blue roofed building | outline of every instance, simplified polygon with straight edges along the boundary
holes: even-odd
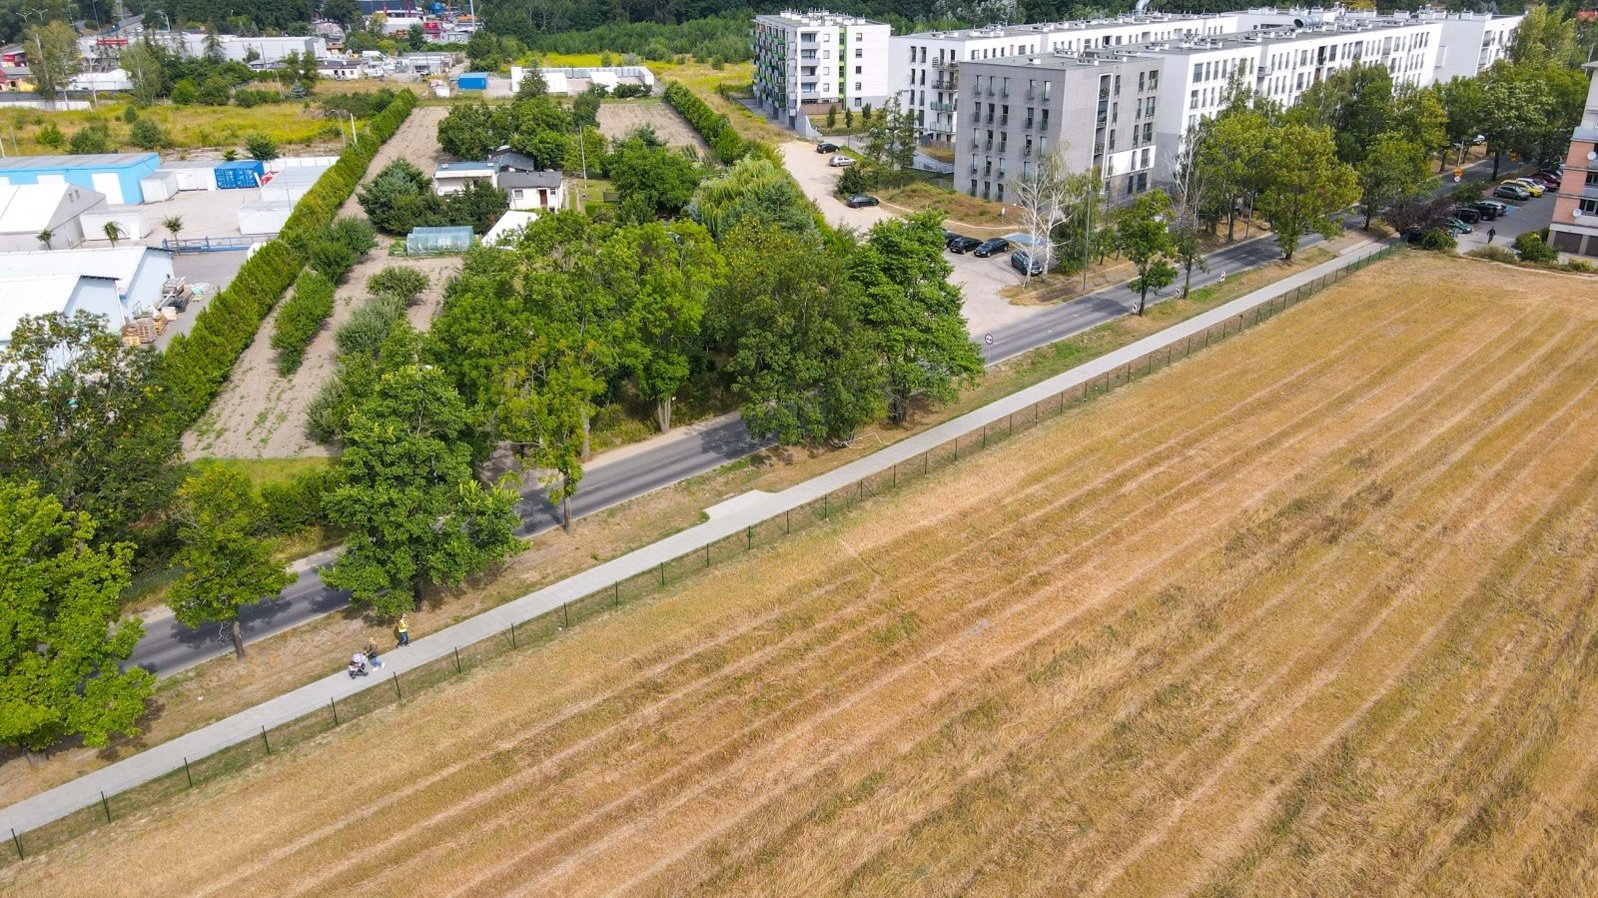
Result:
[[[16,186],[34,184],[68,184],[88,189],[104,195],[109,205],[141,204],[144,200],[140,181],[161,166],[158,154],[151,152],[134,153],[18,156],[0,159],[0,184]]]

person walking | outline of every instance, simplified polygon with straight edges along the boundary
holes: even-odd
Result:
[[[1490,227],[1487,233],[1487,243],[1492,244],[1496,236],[1496,227]]]
[[[402,614],[398,622],[397,626],[398,646],[407,646],[410,641],[407,614]]]
[[[380,660],[377,645],[374,639],[369,639],[368,644],[365,650],[365,656],[369,661],[374,670],[384,666]]]

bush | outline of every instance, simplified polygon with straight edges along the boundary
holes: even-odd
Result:
[[[258,133],[249,135],[245,138],[245,148],[252,159],[263,161],[269,161],[277,159],[280,154],[278,144],[267,135]]]
[[[346,245],[330,237],[314,239],[308,246],[308,260],[311,267],[335,284],[341,284],[356,262],[356,254]]]
[[[138,121],[139,117],[137,108],[131,102],[124,110],[122,114],[122,118],[125,123],[131,124]]]
[[[1467,254],[1472,257],[1502,263],[1513,264],[1518,261],[1514,252],[1501,246],[1489,245],[1473,250]]]
[[[838,192],[845,196],[862,193],[871,189],[872,185],[871,180],[860,165],[845,169],[838,182]]]
[[[54,122],[45,124],[36,136],[39,143],[53,149],[59,149],[66,145],[66,138]]]
[[[146,118],[141,118],[134,122],[130,131],[130,141],[134,146],[147,150],[156,150],[165,145],[167,141],[164,131],[157,122]]]
[[[1535,233],[1525,233],[1515,239],[1513,246],[1522,261],[1537,263],[1555,262],[1558,258],[1558,253],[1544,241],[1542,237]]]
[[[1563,269],[1574,273],[1589,274],[1598,273],[1598,266],[1586,261],[1577,259],[1572,259],[1563,264]]]
[[[199,87],[193,79],[185,77],[174,83],[170,96],[173,102],[177,105],[183,106],[192,105],[199,100]]]
[[[210,106],[225,106],[229,104],[231,93],[231,85],[228,80],[219,74],[208,76],[198,87],[196,97],[199,103]]]
[[[74,133],[68,145],[69,152],[76,154],[96,154],[113,152],[114,147],[109,136],[108,128],[102,123],[94,123]]]
[[[286,481],[263,484],[259,491],[263,503],[265,523],[273,533],[286,535],[324,523],[325,519],[322,509],[323,499],[337,484],[336,469],[329,467],[308,471]]]
[[[302,362],[305,350],[334,310],[334,284],[322,274],[306,270],[296,281],[292,296],[284,302],[277,317],[270,345],[278,352],[277,367],[280,374],[286,376],[296,371]]]
[[[283,99],[281,94],[272,90],[250,89],[242,89],[234,91],[234,103],[243,108],[251,108],[260,105],[278,102]]]
[[[367,289],[372,295],[392,297],[400,300],[406,305],[413,305],[421,294],[428,288],[430,282],[427,274],[414,269],[390,265],[368,279],[366,285]]]
[[[1416,245],[1423,249],[1442,252],[1451,252],[1457,248],[1457,241],[1451,233],[1441,228],[1433,228],[1424,233]]]
[[[704,139],[722,163],[730,164],[751,152],[752,144],[741,137],[731,125],[727,116],[717,113],[698,96],[678,82],[671,82],[666,88],[663,95],[666,102],[681,114]]]
[[[348,248],[358,260],[363,257],[377,245],[374,228],[365,220],[350,216],[343,216],[333,221],[328,230],[328,237]]]
[[[397,320],[404,314],[405,306],[403,300],[392,296],[375,296],[356,308],[352,315],[335,333],[335,342],[340,353],[346,355],[375,356]]]
[[[445,224],[445,218],[442,199],[432,192],[429,177],[408,160],[398,159],[388,165],[370,182],[359,191],[359,202],[371,222],[378,230],[391,235],[402,236],[409,233],[414,227]]]

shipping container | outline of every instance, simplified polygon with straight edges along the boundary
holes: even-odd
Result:
[[[218,164],[215,169],[216,186],[221,189],[230,189],[253,188],[258,186],[264,173],[264,164],[258,160],[242,160],[244,161],[225,162]]]
[[[239,233],[248,236],[277,234],[281,230],[294,208],[294,203],[277,201],[279,202],[247,202],[241,205],[237,214]]]
[[[106,224],[114,222],[117,226],[121,236],[117,239],[141,239],[147,236],[152,230],[147,216],[136,207],[104,207],[81,214],[80,220],[86,240],[94,241],[106,239],[105,232]]]
[[[488,85],[488,75],[484,73],[467,72],[459,76],[458,83],[459,90],[486,90]]]

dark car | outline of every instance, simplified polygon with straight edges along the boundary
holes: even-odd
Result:
[[[817,153],[820,154],[836,153],[839,149],[838,145],[828,142],[822,142],[817,147]]]
[[[1010,248],[1009,240],[1002,238],[990,238],[973,249],[972,254],[980,258],[987,258]]]
[[[1012,253],[1010,259],[1012,267],[1024,275],[1036,276],[1044,274],[1044,265],[1043,261],[1032,256],[1028,251],[1019,250]]]
[[[1497,197],[1522,201],[1529,200],[1531,196],[1530,192],[1524,188],[1510,184],[1501,184],[1494,189],[1492,196]]]
[[[877,206],[879,202],[878,198],[868,195],[858,194],[847,197],[846,204],[849,208],[858,208],[870,206]]]
[[[1469,224],[1477,224],[1482,218],[1481,211],[1473,207],[1456,207],[1449,213],[1452,217],[1457,219],[1462,222]]]
[[[1491,220],[1507,215],[1513,209],[1506,204],[1493,200],[1483,199],[1473,204],[1474,208],[1481,212],[1484,219]]]
[[[975,249],[981,245],[983,242],[973,237],[957,235],[949,240],[946,245],[950,251],[959,254],[963,254]]]

